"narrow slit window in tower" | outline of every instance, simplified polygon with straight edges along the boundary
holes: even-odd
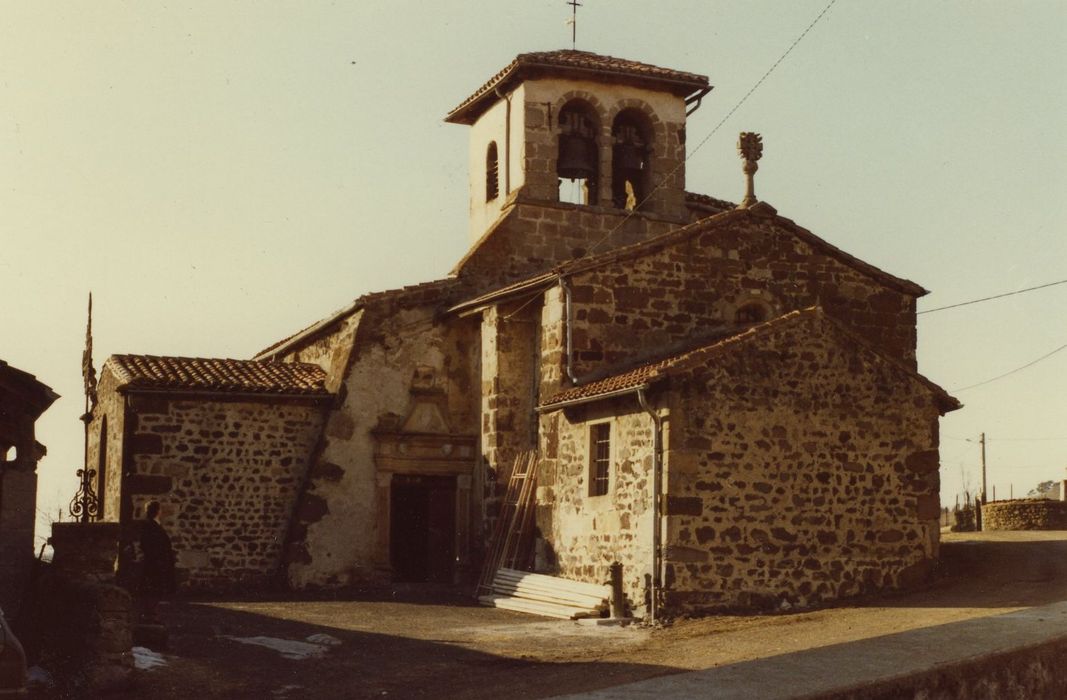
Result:
[[[489,143],[486,158],[486,202],[496,199],[499,195],[499,166],[498,151],[496,141]]]

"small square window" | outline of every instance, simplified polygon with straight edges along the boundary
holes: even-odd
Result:
[[[610,423],[602,423],[591,426],[590,433],[590,481],[589,496],[602,496],[608,493],[609,488],[611,453],[610,436]]]

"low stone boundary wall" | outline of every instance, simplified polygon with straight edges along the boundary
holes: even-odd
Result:
[[[1042,499],[1021,499],[988,503],[982,506],[983,530],[1067,530],[1067,502]]]
[[[52,672],[58,684],[58,697],[98,697],[100,693],[127,688],[135,668],[131,652],[134,615],[134,605],[130,594],[114,583],[118,550],[119,523],[55,523],[52,530],[53,560],[49,565],[41,564],[25,613],[25,635],[21,640],[32,660]]]
[[[1067,654],[1067,636],[1040,644],[973,658],[962,662],[943,665],[934,670],[890,681],[828,693],[804,696],[804,700],[900,700],[905,698],[932,700],[998,700],[1004,698],[1067,698],[1067,675],[1062,673],[1062,660]]]

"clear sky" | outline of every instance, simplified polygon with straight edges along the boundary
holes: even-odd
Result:
[[[442,277],[467,249],[466,127],[444,124],[441,117],[520,52],[570,47],[569,9],[562,0],[495,2],[142,2],[46,3],[0,0],[0,357],[32,373],[63,395],[37,425],[50,454],[40,463],[40,505],[51,513],[73,495],[82,452],[80,368],[87,292],[94,291],[96,366],[113,352],[244,358],[368,292]],[[919,302],[926,309],[1067,278],[1067,77],[1067,1],[981,2],[838,0],[823,19],[688,164],[688,189],[737,201],[744,187],[734,144],[739,130],[761,131],[766,146],[755,186],[760,199],[842,249],[933,291]],[[689,122],[689,144],[702,140],[826,5],[827,0],[716,2],[585,0],[578,19],[578,48],[706,74],[715,88]],[[1067,350],[1019,373],[957,395],[967,406],[942,421],[943,499],[951,503],[964,484],[979,485],[977,434],[987,432],[990,482],[999,498],[1067,474],[1067,357]],[[919,366],[924,374],[951,391],[1002,374],[1067,343],[1067,284],[1045,290],[919,317]]]

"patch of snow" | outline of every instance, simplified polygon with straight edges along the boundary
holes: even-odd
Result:
[[[154,668],[166,665],[167,661],[163,655],[144,647],[139,646],[135,646],[131,649],[134,659],[135,668],[142,670],[150,670]]]
[[[342,644],[341,640],[331,635],[323,633],[319,633],[308,636],[305,641],[314,644],[324,646],[337,646]]]
[[[285,685],[272,691],[272,696],[283,698],[287,696],[294,691],[303,689],[303,686],[299,685]]]
[[[328,647],[323,645],[294,640],[290,640],[264,636],[246,637],[222,636],[224,638],[245,644],[262,646],[278,652],[284,658],[298,660],[321,656],[327,652]]]

